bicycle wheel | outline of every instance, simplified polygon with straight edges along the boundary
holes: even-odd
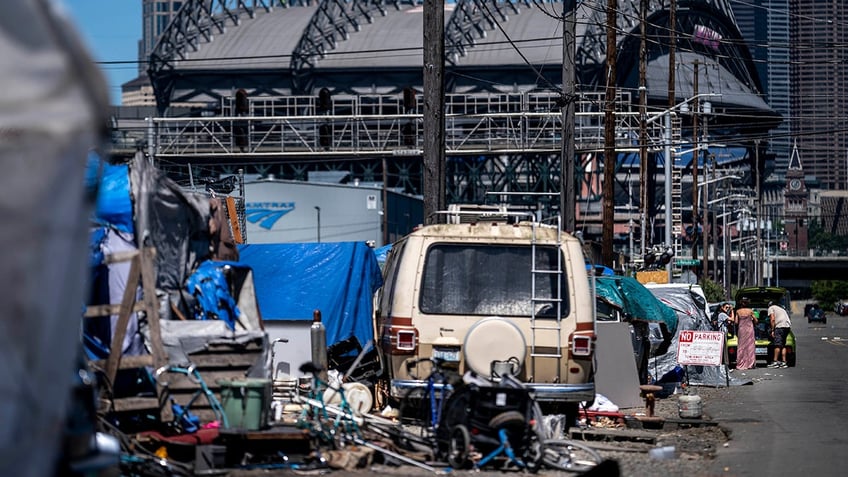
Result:
[[[601,462],[601,457],[598,452],[586,445],[572,440],[563,439],[561,440],[547,440],[542,443],[542,461],[545,465],[554,469],[575,472],[584,472],[591,469]]]
[[[448,444],[447,460],[449,465],[455,469],[464,469],[469,468],[471,463],[469,458],[470,452],[470,442],[471,444],[470,434],[466,426],[459,424],[454,427],[451,432]]]

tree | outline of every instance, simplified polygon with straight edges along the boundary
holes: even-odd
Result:
[[[725,300],[725,291],[721,284],[707,278],[703,278],[700,282],[703,291],[709,303],[713,303],[720,302]]]
[[[819,303],[822,308],[827,309],[831,309],[836,302],[844,298],[848,297],[848,281],[822,280],[816,280],[811,283],[811,290],[813,298]]]

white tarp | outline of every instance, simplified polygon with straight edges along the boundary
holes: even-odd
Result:
[[[0,363],[0,474],[23,477],[51,475],[63,427],[80,338],[80,319],[86,279],[88,219],[91,203],[84,188],[84,173],[88,149],[103,144],[108,100],[105,83],[67,24],[53,13],[48,0],[4,0],[0,24],[0,156],[4,170],[0,178],[0,251]]]

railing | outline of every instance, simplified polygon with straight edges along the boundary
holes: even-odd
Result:
[[[332,104],[323,104],[315,97],[252,98],[247,114],[233,115],[234,105],[229,99],[220,106],[226,116],[183,118],[153,118],[155,153],[158,157],[182,158],[248,155],[252,157],[278,158],[334,155],[338,156],[368,154],[421,155],[423,128],[420,97],[411,105],[396,96],[364,95],[359,96],[332,98]],[[479,95],[449,95],[446,101],[445,133],[446,153],[452,155],[535,153],[556,153],[561,150],[562,115],[557,106],[558,95],[550,93]],[[602,103],[600,95],[585,95],[576,107],[574,135],[577,151],[603,149],[604,133]],[[634,148],[638,129],[638,115],[630,111],[630,102],[623,96],[618,106],[616,147],[620,150]],[[652,125],[649,135],[654,138],[661,138],[660,126]]]

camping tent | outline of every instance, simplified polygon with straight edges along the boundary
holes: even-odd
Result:
[[[327,344],[331,345],[355,335],[361,344],[374,340],[372,321],[373,294],[382,284],[382,277],[373,248],[362,242],[251,244],[240,247],[240,262],[253,268],[258,303],[263,321],[284,320],[312,320],[314,310],[320,310],[327,334]]]

